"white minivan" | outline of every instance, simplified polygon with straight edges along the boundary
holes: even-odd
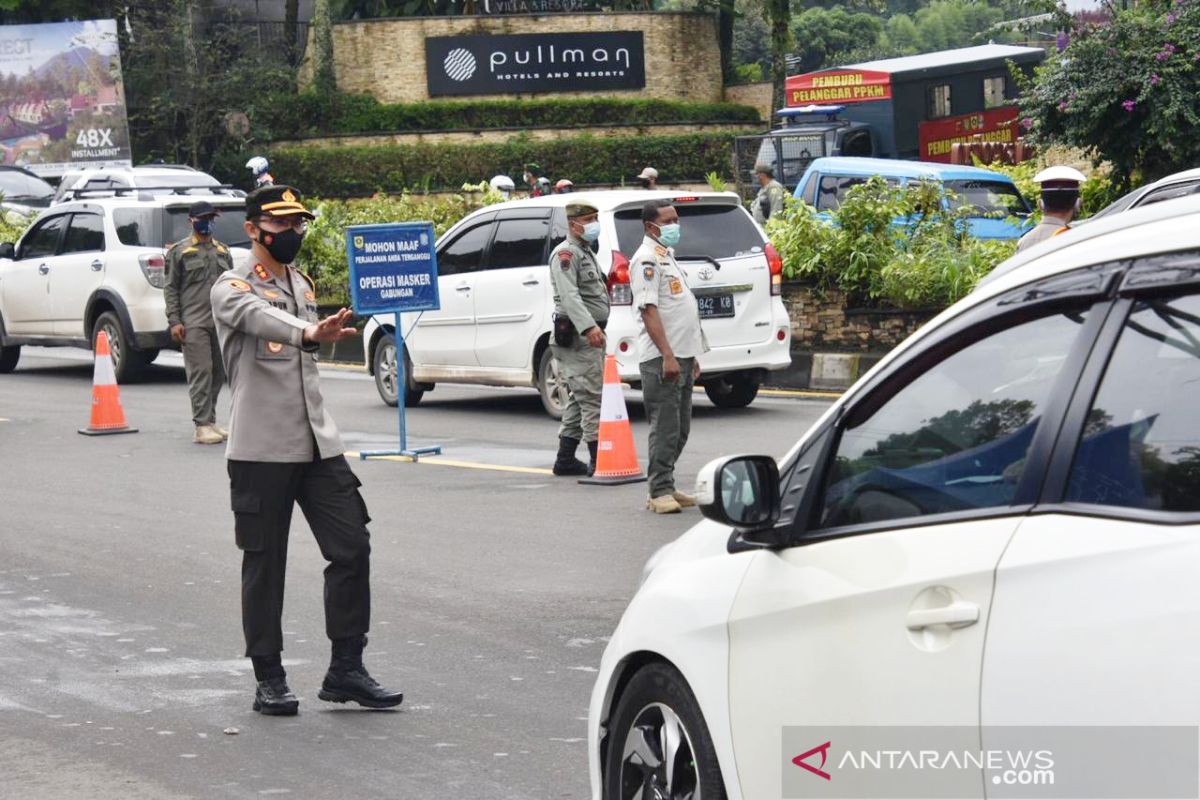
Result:
[[[566,236],[565,204],[585,201],[599,208],[602,231],[595,248],[598,262],[608,273],[611,313],[607,330],[609,353],[616,357],[622,381],[639,383],[638,321],[630,287],[629,260],[642,241],[641,209],[649,199],[672,199],[680,216],[682,240],[675,253],[699,304],[703,327],[712,350],[701,357],[702,384],[713,404],[732,409],[752,403],[767,373],[790,365],[791,328],[781,297],[782,261],[734,193],[693,193],[619,190],[545,196],[488,206],[465,217],[437,241],[440,305],[439,311],[402,314],[406,351],[406,403],[414,404],[438,382],[538,387],[548,414],[561,416],[567,392],[549,348],[553,294],[548,265],[549,254]],[[397,403],[393,314],[369,318],[363,334],[365,362],[385,403]]]

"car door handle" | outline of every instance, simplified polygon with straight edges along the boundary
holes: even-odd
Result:
[[[456,286],[456,291],[461,292],[469,292],[472,288],[468,285],[462,285],[457,287]]]
[[[937,625],[946,625],[952,628],[960,628],[969,626],[979,622],[980,610],[977,604],[965,601],[957,601],[948,605],[929,609],[919,609],[909,611],[906,618],[906,624],[908,629],[913,631],[920,630]]]
[[[98,271],[102,270],[104,266],[103,262],[98,259],[91,262],[90,266],[93,271]]]
[[[44,263],[38,266],[38,273],[42,275],[46,275],[50,270],[47,264]]]
[[[534,286],[539,285],[540,281],[536,278],[532,278],[524,281],[522,283],[523,286]]]

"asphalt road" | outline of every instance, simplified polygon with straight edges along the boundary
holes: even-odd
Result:
[[[234,798],[286,795],[308,798],[586,798],[586,706],[604,643],[633,591],[646,557],[699,519],[695,511],[659,518],[644,510],[645,485],[587,487],[549,475],[557,433],[533,391],[440,386],[409,414],[410,444],[442,444],[446,463],[352,462],[373,518],[373,624],[365,662],[377,678],[407,694],[399,712],[370,712],[318,702],[315,695],[329,657],[323,624],[320,554],[298,510],[293,526],[284,626],[290,683],[302,700],[297,718],[264,718],[250,711],[254,679],[242,651],[239,604],[239,553],[234,544],[222,447],[192,445],[187,395],[177,354],[165,354],[142,382],[120,387],[124,410],[138,434],[92,438],[75,433],[88,422],[92,364],[84,351],[27,348],[17,370],[0,381],[0,798]],[[828,400],[765,396],[742,412],[719,411],[698,394],[691,440],[679,466],[684,487],[707,460],[733,451],[781,454],[826,407]],[[396,447],[396,413],[382,405],[365,373],[327,367],[323,392],[351,450]],[[647,434],[638,393],[626,393],[643,462]],[[220,403],[220,420],[227,421],[228,396]]]

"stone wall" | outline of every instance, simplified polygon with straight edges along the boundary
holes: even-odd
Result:
[[[341,22],[334,25],[335,72],[339,90],[355,93],[369,93],[385,104],[428,101],[424,39],[434,36],[642,31],[644,36],[646,80],[644,89],[553,93],[554,97],[592,97],[599,96],[636,97],[713,102],[722,101],[722,79],[715,16],[701,13],[658,12],[654,13],[598,13],[408,18]],[[312,61],[307,58],[299,73],[302,86],[311,81]],[[529,95],[480,95],[482,99],[513,99]],[[310,40],[308,54],[316,51]]]
[[[752,106],[758,110],[763,120],[770,123],[769,127],[774,128],[774,109],[772,105],[772,85],[769,81],[756,83],[727,86],[724,90],[724,99],[728,102]]]
[[[874,309],[849,308],[845,293],[835,289],[819,293],[810,286],[798,283],[786,283],[783,290],[783,300],[791,321],[792,331],[792,345],[794,350],[819,351],[823,350],[862,353],[884,353],[897,345],[923,324],[937,314],[939,310],[902,311]]]

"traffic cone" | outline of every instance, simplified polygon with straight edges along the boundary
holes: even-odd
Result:
[[[640,467],[635,448],[632,429],[622,391],[615,356],[606,356],[602,394],[596,468],[593,476],[579,479],[580,484],[616,485],[646,481],[647,477]]]
[[[79,433],[87,435],[101,435],[138,432],[127,424],[119,397],[119,389],[117,384],[107,335],[104,331],[100,331],[97,338],[93,386],[93,394],[90,424],[86,429],[79,429]]]

